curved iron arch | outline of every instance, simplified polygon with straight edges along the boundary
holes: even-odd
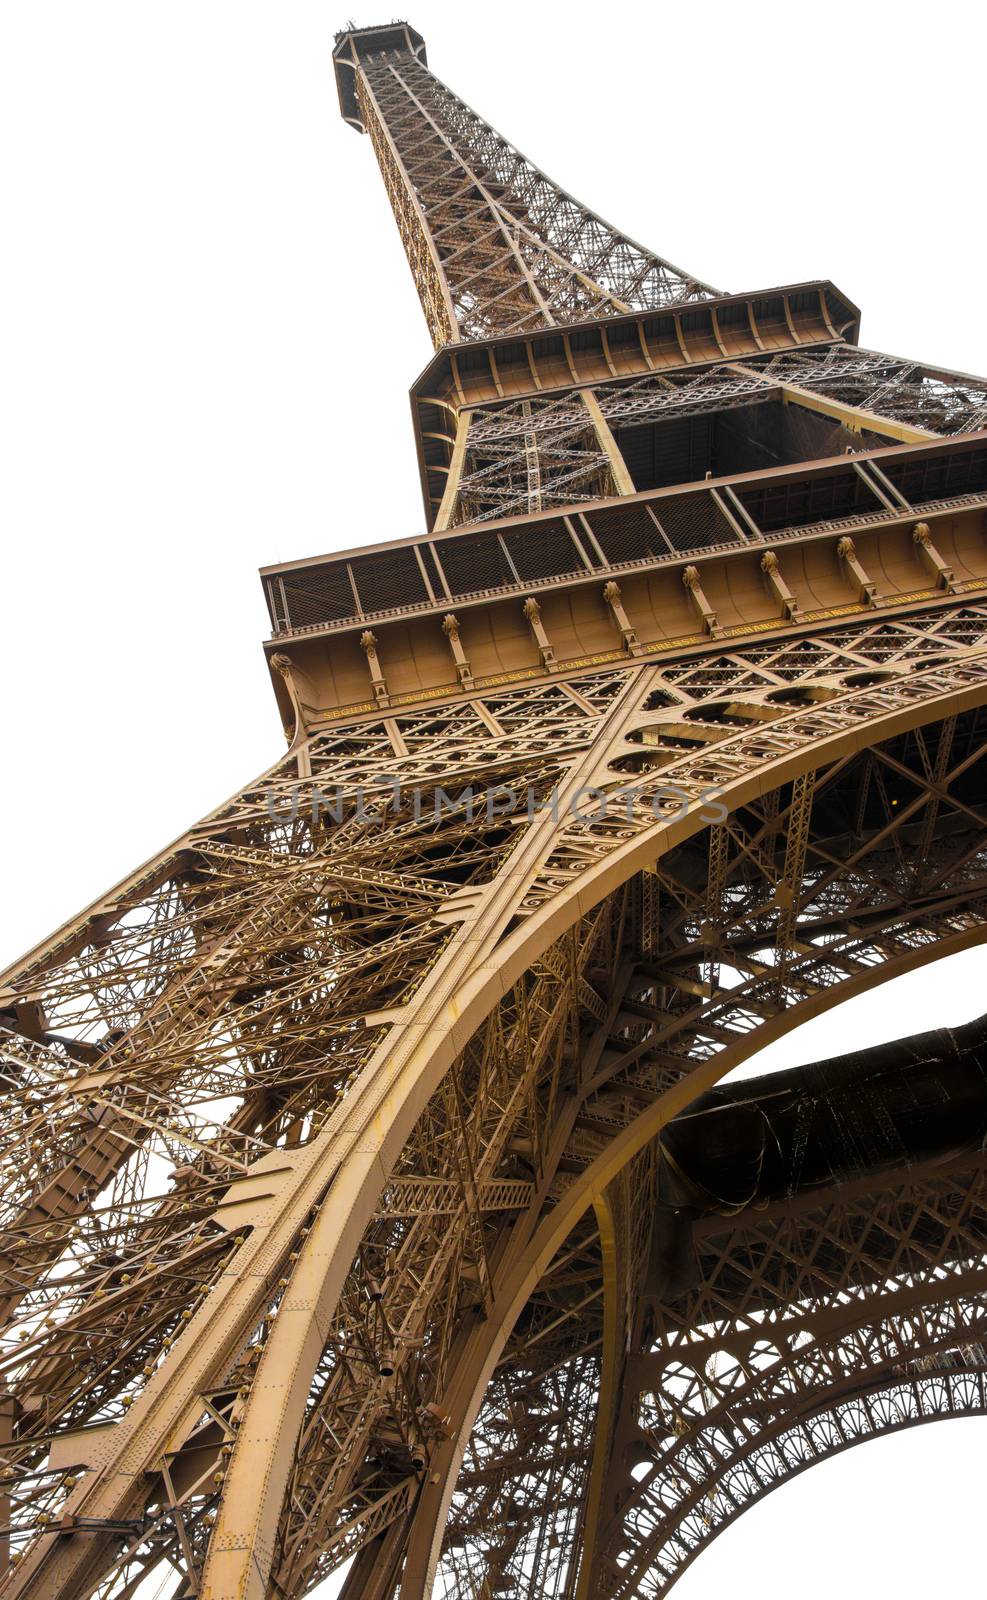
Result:
[[[423,968],[403,1017],[372,1013],[370,1026],[388,1029],[387,1045],[369,1065],[323,1138],[301,1152],[287,1188],[294,1186],[292,1208],[275,1202],[269,1232],[239,1248],[273,1263],[314,1217],[304,1245],[274,1300],[285,1307],[265,1333],[263,1381],[252,1380],[225,1483],[214,1553],[225,1565],[260,1547],[271,1560],[285,1480],[284,1440],[296,1435],[320,1357],[319,1341],[346,1286],[355,1251],[413,1127],[449,1067],[510,984],[536,968],[564,986],[570,936],[589,941],[589,925],[617,903],[660,848],[683,843],[704,826],[696,806],[682,818],[654,800],[663,782],[690,783],[695,800],[717,784],[729,793],[730,815],[785,787],[784,804],[806,821],[813,805],[808,774],[850,760],[873,744],[965,713],[987,699],[987,658],[982,611],[968,605],[919,625],[876,619],[832,636],[792,650],[779,646],[664,669],[624,668],[598,676],[617,685],[618,699],[597,725],[596,744],[574,745],[569,781],[575,786],[605,783],[628,735],[668,722],[668,708],[648,710],[647,698],[669,680],[683,712],[715,692],[722,707],[727,679],[743,684],[745,704],[770,706],[769,715],[709,723],[678,720],[686,753],[674,756],[659,778],[640,773],[630,786],[629,811],[589,827],[533,825],[504,863],[482,921],[468,893],[449,895],[442,927],[459,931],[422,941]],[[933,898],[909,928],[883,927],[885,977],[892,968],[983,936],[978,884],[968,878],[950,898]],[[806,956],[794,950],[779,902],[770,913],[783,932],[783,968],[718,1001],[725,1010],[757,1002],[758,986],[825,990],[808,969],[825,965],[821,948]],[[227,1358],[224,1344],[202,1334],[226,1290],[244,1302],[267,1281],[246,1272],[207,1303],[188,1329],[182,1352],[184,1385],[196,1383],[196,1359],[218,1366]],[[647,1112],[623,1122],[591,1165],[587,1201],[652,1137]],[[651,1085],[659,1123],[732,1064],[729,1048],[710,1051],[685,1083],[676,1067],[669,1082]],[[120,1433],[121,1461],[135,1463],[164,1415],[160,1383],[138,1400]],[[113,1443],[70,1504],[97,1506],[113,1495]],[[769,701],[782,683],[832,683],[835,695],[807,706]],[[79,1559],[96,1560],[94,1539],[84,1555],[71,1541],[41,1559],[54,1582]],[[868,653],[883,664],[880,683],[841,683]],[[876,981],[865,960],[840,981],[841,992]],[[606,1012],[606,1002],[579,978],[574,1004]],[[805,857],[775,863],[785,880],[799,881]],[[246,1541],[221,1520],[249,1515],[254,1531]],[[528,1264],[541,1261],[541,1234],[532,1231],[524,1256]],[[775,994],[773,1017],[759,1026],[759,1038],[783,1027]],[[32,1581],[34,1556],[12,1592]],[[516,745],[520,772],[526,771],[524,739]],[[237,806],[216,825],[232,825]],[[546,1215],[547,1239],[558,1218]],[[29,969],[34,983],[44,956]],[[507,1294],[516,1262],[503,1278]],[[255,1494],[260,1461],[263,1495]],[[227,1306],[223,1339],[231,1338]]]

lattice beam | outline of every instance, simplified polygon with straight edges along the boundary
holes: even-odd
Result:
[[[432,335],[440,350],[414,392],[423,470],[444,536],[267,570],[288,755],[0,977],[0,1465],[2,1600],[130,1600],[156,1567],[203,1600],[292,1600],[352,1559],[345,1600],[453,1598],[654,1593],[769,1483],[853,1439],[946,1412],[982,1410],[983,1175],[977,1160],[897,1175],[866,1195],[735,1197],[737,1218],[696,1199],[699,1276],[655,1275],[675,1120],[752,1051],[833,1004],[987,934],[987,611],[982,560],[987,389],[982,381],[850,348],[858,312],[826,283],[724,298],[628,239],[557,187],[428,72],[421,36],[397,23],[340,35],[335,52],[343,117],[369,132]],[[629,1438],[645,1448],[645,1476],[621,1478]],[[791,1162],[808,1171],[812,1130],[796,1127]]]
[[[350,120],[370,133],[435,344],[580,321],[709,296],[715,291],[624,236],[556,185],[449,90],[425,67],[420,39],[396,28],[340,34],[334,55]]]

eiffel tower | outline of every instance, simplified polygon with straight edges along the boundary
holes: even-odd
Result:
[[[436,349],[411,394],[427,534],[265,568],[271,674],[288,746],[269,768],[0,978],[4,1099],[0,1471],[2,1600],[130,1600],[170,1571],[175,1595],[203,1600],[293,1600],[345,1566],[344,1600],[649,1599],[663,1593],[712,1538],[762,1495],[833,1452],[902,1427],[985,1411],[987,1031],[980,1023],[772,1077],[717,1085],[759,1048],[849,997],[982,940],[987,929],[987,384],[859,346],[857,308],[827,280],[726,295],[635,243],[559,188],[430,73],[420,34],[399,23],[340,33],[334,50],[341,114],[372,143]]]

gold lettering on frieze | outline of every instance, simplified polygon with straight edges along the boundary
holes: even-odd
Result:
[[[541,675],[539,669],[530,668],[528,669],[519,669],[512,672],[484,676],[477,679],[477,686],[489,687],[506,683],[530,679]]]
[[[625,653],[621,650],[615,650],[584,657],[569,658],[559,663],[562,668],[579,668],[626,659]]]
[[[855,602],[841,606],[822,609],[804,613],[805,620],[810,621],[821,620],[834,617],[861,613],[868,608],[861,604]]]
[[[651,642],[643,645],[642,650],[647,653],[652,653],[679,648],[704,642],[704,635],[697,633],[693,633],[688,635]]]
[[[457,684],[448,684],[433,689],[413,691],[402,695],[392,697],[392,704],[411,704],[419,701],[454,696],[463,693],[461,686]]]
[[[341,718],[355,715],[376,709],[372,701],[366,701],[319,712],[317,720],[322,721],[336,720]]]
[[[734,625],[725,630],[726,634],[731,637],[751,634],[774,630],[781,626],[787,626],[785,619],[775,617],[757,623]]]

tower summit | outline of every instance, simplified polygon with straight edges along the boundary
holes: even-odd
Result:
[[[523,332],[706,297],[716,293],[616,230],[555,184],[428,71],[423,38],[405,23],[339,34],[333,52],[341,110],[345,120],[370,136],[436,347],[452,341]]]
[[[433,76],[419,33],[400,22],[339,34],[333,51],[341,114],[371,140],[436,349],[411,391],[427,532],[340,550],[264,569],[269,661],[288,746],[265,772],[0,976],[2,1394],[0,1600],[127,1600],[158,1567],[199,1600],[295,1600],[348,1563],[344,1600],[637,1600],[660,1595],[721,1529],[776,1484],[850,1444],[936,1417],[987,1414],[987,1056],[983,1024],[729,1088],[717,1082],[765,1044],[843,1000],[987,934],[987,383],[859,346],[858,309],[827,280],[725,295],[626,237],[555,184]]]

